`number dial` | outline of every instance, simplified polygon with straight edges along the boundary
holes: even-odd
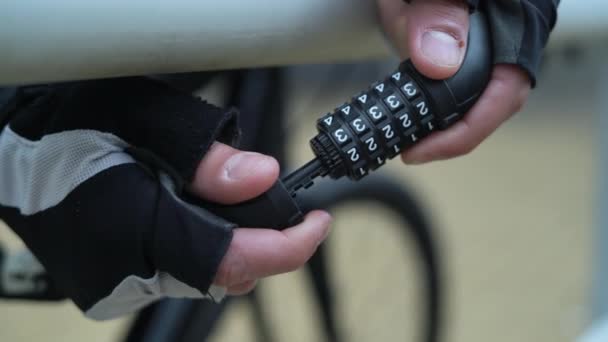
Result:
[[[376,169],[385,163],[386,159],[395,157],[401,153],[403,149],[415,144],[423,137],[435,129],[433,113],[424,93],[417,83],[404,72],[400,71],[390,75],[383,81],[372,84],[368,90],[353,97],[351,102],[337,108],[334,113],[328,114],[319,120],[317,126],[319,130],[328,134],[340,153],[340,157],[351,179],[359,179],[367,175],[368,171]]]

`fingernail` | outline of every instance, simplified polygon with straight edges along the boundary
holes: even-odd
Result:
[[[225,168],[227,177],[232,180],[241,180],[255,173],[259,168],[262,165],[266,162],[267,157],[264,156],[257,153],[249,152],[240,152],[232,156],[225,162],[224,167]]]
[[[429,30],[423,34],[421,42],[421,50],[424,56],[431,60],[432,63],[441,66],[456,66],[461,62],[464,52],[464,44],[449,33],[437,30]]]

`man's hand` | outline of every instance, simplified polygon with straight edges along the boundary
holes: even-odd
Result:
[[[323,212],[311,212],[302,223],[281,232],[269,229],[242,228],[205,208],[206,203],[186,203],[194,195],[212,203],[234,204],[256,197],[270,188],[278,179],[279,167],[275,159],[260,154],[240,151],[228,146],[237,143],[239,132],[237,112],[219,108],[158,81],[142,78],[123,78],[20,90],[7,110],[0,132],[0,217],[21,237],[46,270],[60,292],[72,300],[88,317],[101,320],[113,318],[139,309],[162,298],[208,298],[219,300],[225,293],[240,294],[251,290],[258,278],[294,270],[305,263],[328,233],[329,215]],[[187,196],[180,196],[183,190],[190,192]]]
[[[281,231],[266,229],[239,228],[235,230],[232,242],[220,265],[214,284],[228,288],[228,294],[237,295],[246,293],[255,287],[257,279],[298,269],[312,256],[318,246],[325,238],[329,231],[330,215],[321,211],[316,211],[307,215],[305,221],[297,226]],[[273,158],[256,153],[240,151],[220,143],[215,143],[199,165],[191,188],[192,192],[209,201],[225,204],[232,204],[248,200],[257,196],[269,189],[277,180],[279,172],[278,163]]]
[[[459,0],[414,0],[409,4],[395,0],[377,0],[384,30],[397,49],[402,58],[409,57],[420,72],[430,78],[437,79],[445,79],[455,74],[463,60],[466,50],[469,25],[469,12],[467,4]],[[493,71],[491,81],[480,99],[464,118],[446,131],[434,134],[402,154],[402,160],[409,164],[417,164],[465,155],[473,150],[505,121],[521,109],[529,94],[531,82],[526,72],[516,65],[498,64]]]

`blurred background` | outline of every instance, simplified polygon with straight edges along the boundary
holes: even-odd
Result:
[[[602,193],[602,126],[608,115],[608,69],[603,65],[608,52],[602,35],[596,40],[566,39],[549,48],[538,84],[525,108],[471,154],[458,159],[419,166],[405,166],[396,159],[384,167],[380,176],[393,177],[412,190],[432,223],[444,272],[445,341],[576,341],[601,313],[601,267],[598,249],[604,203]],[[332,233],[326,244],[340,327],[346,341],[418,341],[425,308],[420,270],[414,244],[393,213],[374,203],[341,206],[333,211],[335,219]],[[290,166],[301,165],[312,157],[307,141],[315,134],[315,120],[394,68],[398,60],[384,60],[356,64],[296,66],[286,69],[288,154]],[[71,303],[47,304],[0,301],[0,341],[121,341],[134,317],[100,323],[85,319]],[[300,271],[262,281],[257,292],[276,341],[323,341],[318,320],[319,309],[311,299],[313,293],[308,273]],[[254,313],[248,300],[233,300],[216,325],[211,341],[251,341],[256,329]],[[14,250],[20,249],[20,242],[0,223],[0,239]]]

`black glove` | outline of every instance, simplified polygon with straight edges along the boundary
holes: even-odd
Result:
[[[202,209],[185,203],[178,198],[184,184],[192,180],[196,168],[214,140],[233,145],[238,137],[237,114],[213,106],[158,82],[143,78],[126,78],[21,89],[0,115],[0,217],[20,236],[46,269],[57,287],[92,319],[107,319],[133,311],[163,297],[223,297],[223,289],[211,285],[219,265],[231,241],[233,224]]]
[[[499,0],[469,0],[470,4],[481,6],[487,14],[491,29],[494,47],[494,59],[495,63],[517,64],[527,72],[534,88],[542,59],[544,49],[557,20],[557,10],[560,0],[517,0],[513,1]]]
[[[480,7],[487,14],[492,33],[494,63],[517,64],[529,74],[533,87],[536,83],[536,79],[542,58],[544,49],[548,41],[549,36],[557,21],[557,10],[560,0],[466,0],[472,11]],[[405,0],[409,2],[414,0]]]

